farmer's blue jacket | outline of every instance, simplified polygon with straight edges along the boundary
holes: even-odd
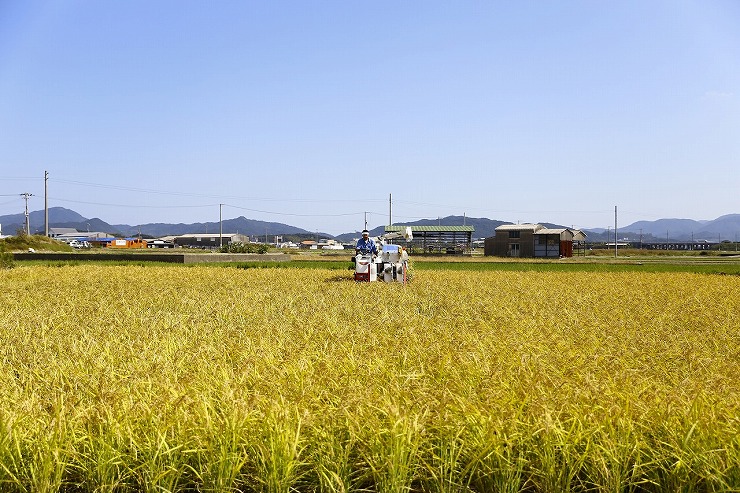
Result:
[[[371,253],[377,255],[378,251],[377,247],[373,239],[369,238],[366,241],[365,238],[360,238],[357,243],[356,250],[358,250],[362,253]]]

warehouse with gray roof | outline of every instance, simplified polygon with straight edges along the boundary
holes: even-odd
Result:
[[[551,258],[572,257],[574,253],[581,251],[585,246],[586,235],[582,231],[571,228],[548,228],[538,224],[511,224],[499,226],[495,230],[495,237],[486,238],[484,248],[484,254],[505,257],[542,258]]]

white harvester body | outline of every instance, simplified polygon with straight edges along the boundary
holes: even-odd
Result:
[[[355,269],[354,280],[360,282],[370,282],[377,281],[406,283],[408,279],[408,254],[405,249],[398,245],[384,243],[386,239],[404,236],[409,240],[411,236],[409,227],[405,235],[396,234],[379,238],[376,242],[379,251],[377,257],[367,253],[358,253],[355,258]]]
[[[354,277],[355,281],[368,282],[377,281],[377,266],[376,259],[370,254],[358,253],[355,258],[355,273]]]

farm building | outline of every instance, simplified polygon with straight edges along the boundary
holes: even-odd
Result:
[[[190,248],[217,249],[222,245],[227,245],[231,243],[249,243],[249,237],[241,234],[218,234],[197,233],[195,234],[187,234],[175,237],[173,242],[176,246]]]
[[[108,243],[108,248],[119,248],[132,249],[147,248],[147,241],[139,238],[117,238]]]
[[[48,235],[52,238],[56,238],[64,236],[76,238],[81,234],[77,229],[73,228],[68,228],[50,227],[48,231],[49,231]]]
[[[579,230],[575,230],[568,228],[544,228],[535,232],[534,236],[535,242],[535,247],[534,256],[548,258],[572,257],[575,249],[585,241],[586,235]]]
[[[169,237],[165,237],[153,239],[147,241],[147,247],[153,249],[165,249],[174,248],[175,244],[174,243],[174,235]]]
[[[112,242],[117,239],[114,237],[107,236],[105,237],[101,237],[91,238],[89,241],[92,246],[95,247],[107,248]]]
[[[399,233],[403,234],[407,228],[411,229],[413,239],[407,243],[409,247],[420,249],[425,253],[436,253],[461,254],[470,252],[472,248],[472,235],[474,231],[474,226],[404,226],[392,225],[384,227],[385,233]],[[402,238],[400,241],[396,240],[392,243],[400,243],[404,241]]]
[[[569,228],[547,228],[539,224],[519,224],[515,225],[503,225],[496,228],[494,237],[485,239],[484,254],[505,257],[549,258],[572,257],[575,250],[583,246],[586,236],[582,231]]]
[[[104,232],[89,232],[91,231],[83,232],[79,231],[73,228],[49,228],[49,237],[53,238],[59,241],[70,242],[72,239],[90,241],[103,238],[108,238],[110,235]]]

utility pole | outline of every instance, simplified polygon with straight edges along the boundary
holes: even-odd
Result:
[[[222,218],[222,208],[224,204],[219,204],[219,248],[223,248],[223,237]]]
[[[45,196],[45,236],[48,237],[49,235],[49,226],[48,203],[48,175],[49,175],[48,171],[44,171],[44,178],[45,190],[44,188]]]
[[[393,223],[392,218],[392,194],[389,194],[389,225],[390,227]]]
[[[30,225],[28,207],[28,201],[29,197],[33,196],[33,194],[26,192],[21,194],[20,194],[25,200],[25,216],[26,234],[30,236]]]
[[[368,212],[366,210],[364,213],[364,229],[367,230],[367,216]]]
[[[615,215],[614,224],[614,230],[615,250],[615,257],[616,259],[618,254],[617,237],[617,206],[615,206],[614,210]]]

